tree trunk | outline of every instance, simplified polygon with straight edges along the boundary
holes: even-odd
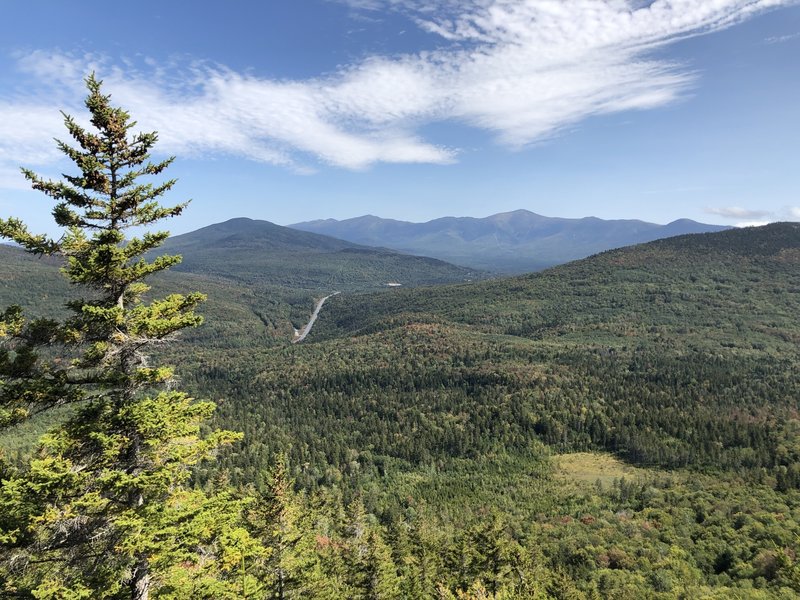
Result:
[[[133,576],[130,583],[131,593],[131,600],[149,600],[150,582],[150,575],[148,561],[143,557],[138,559],[136,566],[134,568]]]
[[[149,600],[149,594],[151,581],[149,563],[146,555],[137,553],[134,557],[134,564],[133,571],[130,583],[131,595],[131,600]],[[140,440],[134,437],[131,453],[133,457],[131,461],[133,466],[127,470],[132,474],[138,472],[141,464],[140,457]],[[144,504],[144,498],[141,492],[133,489],[128,503],[134,509],[140,507]]]

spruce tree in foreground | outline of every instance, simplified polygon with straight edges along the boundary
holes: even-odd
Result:
[[[142,280],[177,263],[179,256],[144,257],[168,237],[166,231],[125,238],[129,228],[143,228],[181,213],[186,203],[165,208],[158,199],[173,186],[174,179],[157,185],[142,182],[142,178],[161,174],[173,160],[150,162],[150,151],[157,139],[156,133],[130,133],[135,124],[125,110],[112,106],[93,75],[86,80],[92,129],[83,128],[67,114],[63,120],[77,147],[58,141],[58,147],[79,169],[59,181],[44,180],[31,171],[22,170],[33,187],[55,200],[54,221],[67,231],[59,241],[32,234],[18,219],[0,219],[0,236],[13,240],[32,253],[65,256],[64,274],[81,294],[67,305],[71,315],[64,321],[26,320],[19,306],[0,314],[0,427],[67,402],[76,404],[75,412],[65,425],[44,437],[39,451],[26,468],[7,472],[0,488],[0,594],[40,598],[243,598],[250,583],[243,564],[260,550],[239,523],[241,505],[224,492],[210,497],[187,486],[192,466],[209,456],[219,445],[238,439],[235,433],[220,431],[201,437],[199,425],[213,413],[213,403],[196,401],[168,387],[172,370],[149,363],[149,350],[178,331],[202,323],[194,310],[203,299],[202,294],[179,295],[143,302],[142,295],[150,289]]]

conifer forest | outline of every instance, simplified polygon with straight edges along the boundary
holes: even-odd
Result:
[[[26,169],[23,174],[64,234],[58,238],[38,234],[17,218],[1,218],[0,278],[0,597],[43,600],[324,599],[390,600],[631,599],[794,599],[800,590],[800,224],[788,222],[673,237],[608,251],[542,271],[510,277],[389,252],[302,237],[303,250],[286,250],[300,237],[243,220],[169,239],[168,224],[192,208],[169,175],[172,159],[154,160],[159,134],[139,132],[133,116],[114,102],[94,74],[86,82],[85,115],[64,117],[65,140],[55,142],[72,169],[54,180]],[[325,302],[305,340],[292,343],[322,297]],[[387,285],[399,273],[413,285]]]

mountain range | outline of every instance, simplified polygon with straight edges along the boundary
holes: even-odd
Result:
[[[154,291],[176,289],[183,293],[201,289],[209,295],[205,308],[212,325],[204,331],[187,333],[190,340],[198,336],[205,346],[224,342],[233,331],[244,332],[263,343],[291,337],[292,330],[304,325],[313,309],[315,299],[335,291],[353,292],[463,282],[487,278],[487,274],[426,257],[414,256],[385,249],[368,247],[322,235],[295,230],[268,222],[243,218],[236,218],[167,239],[163,246],[152,252],[150,258],[163,254],[181,254],[183,262],[153,278]],[[18,303],[43,316],[63,316],[63,298],[68,295],[69,286],[57,270],[61,262],[55,258],[37,258],[14,246],[0,244],[0,298],[5,304]]]
[[[800,565],[794,549],[800,536],[800,424],[797,404],[800,388],[800,223],[787,223],[671,238],[606,252],[541,272],[469,283],[340,294],[327,301],[307,342],[291,345],[292,331],[310,312],[316,290],[278,287],[294,273],[352,283],[369,281],[362,265],[442,265],[244,219],[237,219],[172,239],[167,250],[184,252],[184,271],[153,278],[153,297],[196,289],[209,295],[201,310],[208,322],[158,349],[157,361],[176,365],[176,375],[189,394],[218,402],[215,425],[244,432],[244,440],[197,468],[196,481],[204,487],[223,477],[237,486],[268,490],[275,455],[286,455],[295,486],[308,498],[355,497],[352,506],[301,513],[302,534],[319,561],[360,546],[343,536],[367,523],[381,534],[382,556],[399,556],[389,569],[432,589],[428,595],[398,594],[390,597],[435,597],[434,582],[456,581],[466,563],[473,578],[493,577],[495,563],[471,558],[487,549],[506,562],[497,586],[522,580],[510,566],[536,564],[531,579],[537,586],[554,569],[565,590],[541,598],[641,598],[710,597],[784,599],[800,594]],[[28,316],[49,315],[77,293],[58,272],[59,260],[37,258],[10,246],[0,246],[0,308],[19,302]],[[58,423],[34,419],[26,427],[0,429],[0,454],[18,462],[30,455],[40,434]],[[383,282],[388,271],[373,271]]]
[[[639,220],[605,220],[594,217],[576,219],[545,217],[526,210],[516,210],[483,218],[463,217],[445,217],[422,223],[385,219],[370,215],[345,220],[327,219],[298,223],[288,226],[294,229],[326,235],[359,244],[384,247],[411,254],[429,256],[459,265],[504,273],[520,273],[540,270],[611,249],[683,234],[722,231],[728,227],[701,223],[687,219],[679,219],[663,226]]]
[[[414,256],[383,248],[369,247],[323,235],[295,230],[265,221],[246,218],[235,218],[224,222],[211,225],[192,232],[169,238],[158,252],[183,254],[183,262],[173,270],[239,281],[249,284],[264,284],[323,291],[377,289],[392,283],[407,286],[460,282],[482,276],[471,269],[453,265],[434,258]]]

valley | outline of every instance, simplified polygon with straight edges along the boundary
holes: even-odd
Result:
[[[313,312],[308,322],[299,332],[296,328],[295,333],[293,343],[300,343],[307,337],[311,330],[319,315],[319,313],[326,300],[340,293],[341,292],[335,292],[322,298],[316,302]]]
[[[433,560],[425,551],[402,558],[403,528],[428,530],[432,547],[455,553],[474,536],[490,535],[520,562],[524,554],[542,585],[557,597],[668,597],[717,593],[725,597],[790,597],[796,570],[791,558],[800,532],[800,422],[797,417],[800,388],[800,225],[785,223],[764,227],[676,237],[608,252],[539,273],[467,283],[385,289],[385,273],[373,286],[325,297],[311,309],[314,281],[305,290],[282,287],[280,279],[254,278],[254,266],[239,274],[224,251],[218,265],[212,252],[155,281],[155,289],[198,289],[209,295],[206,326],[188,332],[161,351],[191,393],[218,401],[217,425],[242,431],[245,439],[196,472],[197,485],[207,485],[222,473],[232,484],[269,492],[274,456],[285,454],[298,490],[328,504],[324,510],[351,510],[354,502],[373,517],[397,560]],[[3,302],[24,301],[42,310],[66,293],[52,264],[3,248]],[[447,560],[432,569],[455,589],[489,577],[478,562],[460,575]],[[37,429],[5,432],[0,441],[19,460],[31,449]],[[311,314],[303,344],[291,344],[291,332]],[[315,530],[345,543],[344,530]],[[496,582],[525,596],[504,574]],[[326,273],[317,285],[332,281]]]
[[[0,598],[24,600],[794,600],[800,597],[800,208],[796,156],[800,1],[540,0],[310,0],[306,2],[86,3],[10,0],[3,4],[0,100]]]

